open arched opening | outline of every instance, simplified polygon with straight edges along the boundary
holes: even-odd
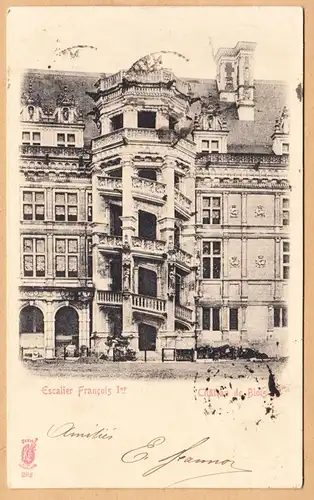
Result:
[[[142,351],[155,351],[156,349],[156,343],[157,331],[156,327],[144,323],[140,323],[139,326],[139,350]]]
[[[56,353],[57,357],[63,355],[65,351],[68,355],[72,356],[76,356],[80,353],[78,352],[79,346],[79,319],[77,311],[73,307],[65,306],[58,310],[55,316],[55,339]]]
[[[20,325],[19,330],[21,334],[44,333],[44,316],[42,312],[38,307],[30,306],[26,306],[21,310],[20,315]]]

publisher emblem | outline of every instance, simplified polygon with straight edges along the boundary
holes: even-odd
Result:
[[[21,460],[20,467],[24,468],[25,469],[31,469],[37,466],[34,462],[35,460],[36,449],[36,445],[38,438],[34,438],[36,439],[26,439],[22,440]]]

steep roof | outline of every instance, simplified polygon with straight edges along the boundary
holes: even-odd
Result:
[[[254,122],[238,120],[235,103],[229,103],[223,105],[223,113],[226,119],[229,132],[228,141],[228,152],[267,153],[272,153],[272,143],[271,136],[274,130],[275,121],[284,107],[287,103],[287,87],[285,82],[265,80],[255,80],[255,118]],[[86,94],[86,90],[93,90],[95,82],[104,74],[95,73],[65,72],[55,72],[44,70],[27,70],[23,80],[21,92],[26,92],[30,82],[32,82],[33,91],[41,96],[43,104],[54,106],[58,95],[62,92],[65,85],[67,85],[69,95],[74,95],[77,106],[82,110],[86,125],[84,136],[86,147],[90,144],[91,139],[97,136],[98,131],[91,117],[86,114],[94,107],[91,98]],[[213,100],[218,100],[218,93],[216,80],[203,80],[187,78],[191,85],[194,94],[200,96],[212,96]],[[191,111],[196,112],[200,107],[196,102]]]

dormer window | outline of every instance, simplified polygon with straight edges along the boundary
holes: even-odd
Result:
[[[219,141],[217,140],[202,140],[201,147],[201,152],[215,153],[219,153]]]
[[[156,127],[156,112],[146,111],[139,111],[138,114],[138,128],[150,128],[155,129]]]
[[[75,147],[75,134],[71,134],[59,133],[57,135],[57,146],[60,147]]]
[[[210,142],[211,141],[206,140],[202,140],[201,151],[204,152],[209,152]]]
[[[29,132],[23,131],[22,134],[22,145],[29,145],[40,146],[41,144],[41,137],[40,132]]]
[[[289,154],[289,143],[283,143],[282,146],[282,154]]]

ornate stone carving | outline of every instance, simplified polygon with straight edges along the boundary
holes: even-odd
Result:
[[[259,268],[264,268],[266,264],[266,259],[263,257],[265,256],[259,255],[255,260],[256,267]]]
[[[258,205],[255,209],[255,217],[260,218],[264,218],[266,215],[265,209],[262,205]]]
[[[229,212],[229,217],[232,218],[237,218],[239,214],[239,211],[236,205],[234,204],[233,203],[230,207]]]
[[[275,128],[275,133],[278,133],[289,134],[290,129],[289,116],[288,108],[285,106],[282,111],[281,115],[276,119]]]
[[[199,115],[196,114],[194,120],[194,126],[195,130],[203,130],[205,131],[210,130],[217,131],[221,130],[225,130],[226,124],[224,120],[220,115],[218,106],[214,106],[203,101],[201,106],[201,110]]]
[[[237,256],[234,256],[230,257],[229,261],[230,267],[235,268],[239,268],[240,266],[240,261],[238,257]]]
[[[168,294],[169,298],[173,299],[175,292],[175,284],[176,280],[175,265],[173,264],[169,264],[168,269]]]

